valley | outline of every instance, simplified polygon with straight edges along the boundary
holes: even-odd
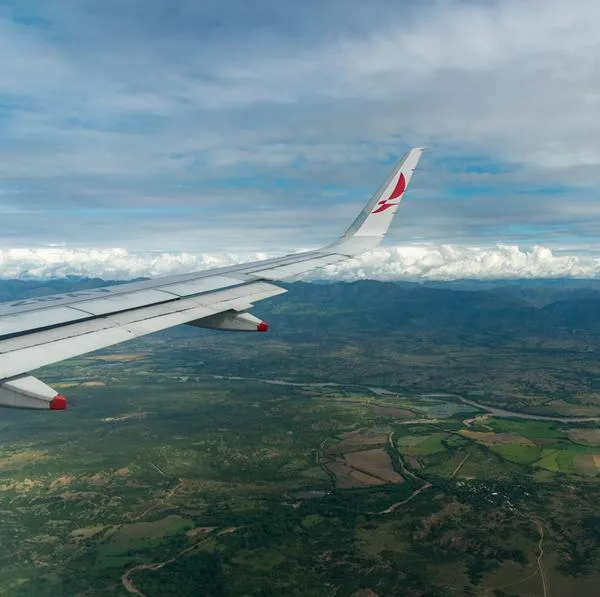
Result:
[[[432,327],[383,326],[374,343],[369,330],[381,324],[364,311],[355,311],[359,327],[350,327],[342,298],[313,306],[328,313],[329,328],[303,326],[303,292],[339,292],[305,285],[268,315],[275,331],[266,337],[226,335],[183,328],[44,369],[43,378],[68,393],[73,407],[60,415],[3,410],[0,414],[0,535],[0,595],[21,597],[27,595],[183,595],[333,595],[355,597],[395,594],[421,595],[540,596],[547,594],[592,594],[600,578],[600,519],[596,513],[600,487],[599,397],[595,393],[593,375],[571,378],[572,392],[521,388],[516,380],[535,368],[541,376],[548,352],[507,354],[488,371],[486,384],[477,382],[484,363],[472,367],[468,384],[456,364],[496,348],[474,348],[472,334],[452,345],[424,348]],[[557,377],[570,375],[569,362],[588,353],[570,348]],[[494,383],[507,368],[514,372],[500,384],[509,390],[492,389]],[[378,297],[379,285],[360,289]],[[557,342],[549,330],[545,342]],[[332,309],[345,314],[338,322]],[[587,345],[595,336],[585,331]],[[285,320],[292,311],[297,321]]]

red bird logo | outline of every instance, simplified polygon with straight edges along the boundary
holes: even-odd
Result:
[[[405,191],[406,187],[406,181],[405,177],[403,173],[401,173],[398,181],[392,193],[389,198],[380,200],[378,203],[378,207],[371,213],[375,214],[380,213],[390,208],[399,204],[399,201],[395,203],[390,202],[396,199],[400,199]]]

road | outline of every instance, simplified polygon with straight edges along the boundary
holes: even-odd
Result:
[[[432,484],[419,477],[407,469],[400,453],[396,448],[393,441],[394,432],[392,430],[388,435],[388,444],[395,454],[401,468],[402,476],[409,477],[416,481],[420,481],[423,485],[415,490],[409,497],[404,500],[395,503],[381,511],[373,513],[374,514],[384,515],[392,513],[399,507],[408,503],[423,491],[433,486]]]
[[[531,518],[517,510],[519,514],[535,524],[540,537],[538,544],[538,556],[536,560],[537,566],[537,570],[533,573],[525,577],[501,586],[494,587],[490,590],[497,591],[502,591],[507,588],[517,586],[530,580],[539,574],[542,583],[543,597],[551,597],[549,582],[543,566],[543,558],[544,552],[543,548],[544,534],[544,530],[540,521],[535,518]]]
[[[174,562],[187,553],[195,549],[210,540],[207,538],[181,551],[174,557],[164,561],[160,562],[145,564],[140,564],[133,567],[128,570],[122,575],[121,580],[123,586],[127,592],[142,597],[149,597],[140,591],[133,583],[130,576],[137,571],[142,570],[158,570],[162,568],[166,565]]]
[[[470,449],[458,465],[451,475],[450,478],[454,478],[460,470],[467,460],[471,454],[471,453]]]
[[[424,485],[419,488],[412,493],[408,498],[400,502],[396,502],[389,507],[377,513],[381,515],[388,514],[392,513],[399,507],[408,503],[409,502],[423,491],[428,488],[432,487],[432,484],[428,482],[424,482]]]
[[[540,576],[542,582],[544,597],[550,597],[549,584],[545,572],[543,565],[542,560],[544,553],[542,545],[544,538],[544,530],[542,524],[536,519],[533,520],[536,525],[540,535],[540,539],[538,545],[539,554],[537,560],[538,567]]]

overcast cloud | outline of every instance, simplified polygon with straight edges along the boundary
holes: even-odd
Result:
[[[410,278],[596,276],[600,213],[600,3],[584,0],[573,5],[557,0],[379,0],[373,4],[355,0],[308,0],[299,4],[272,0],[90,0],[0,2],[0,276],[78,274],[126,277],[178,271],[319,245],[340,234],[401,154],[414,143],[429,147],[384,250],[327,271],[338,277]]]

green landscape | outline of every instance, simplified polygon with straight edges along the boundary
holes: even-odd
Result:
[[[371,282],[333,285],[291,284],[287,295],[259,309],[272,325],[270,334],[222,334],[182,328],[45,368],[39,376],[71,398],[72,407],[64,413],[0,411],[0,596],[114,595],[301,596],[507,596],[594,595],[600,580],[600,394],[597,357],[600,335],[591,307],[600,305],[600,294],[594,288],[544,287],[437,288]],[[6,299],[53,290],[3,284]]]

